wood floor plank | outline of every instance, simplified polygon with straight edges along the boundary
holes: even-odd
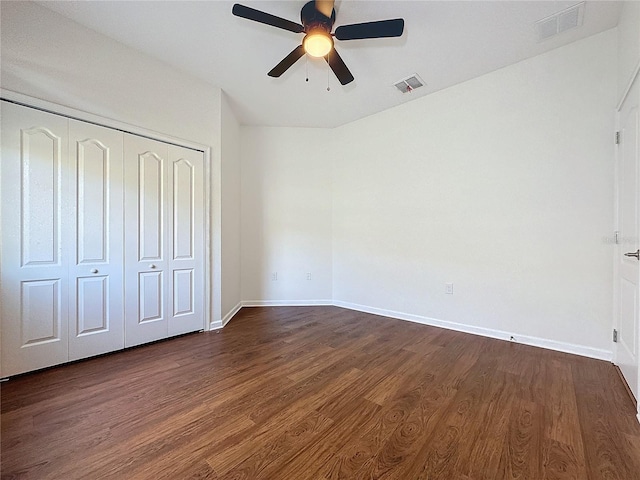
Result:
[[[276,478],[294,478],[302,480],[323,478],[319,472],[354,438],[359,437],[361,432],[369,429],[372,422],[375,422],[381,409],[379,405],[362,398],[358,403],[353,402],[344,410],[342,415],[335,420],[331,428],[322,435],[318,442],[313,443],[299,453],[289,462],[283,466],[277,474]]]
[[[544,480],[579,480],[589,478],[586,472],[583,452],[576,447],[546,437],[543,441],[543,464]]]
[[[582,440],[584,445],[587,473],[590,479],[625,480],[629,479],[640,480],[640,470],[635,464],[640,457],[640,452],[625,440],[624,432],[636,430],[631,409],[616,408],[621,398],[611,393],[608,375],[603,375],[607,370],[612,374],[616,373],[611,365],[606,368],[598,363],[584,362],[585,363],[573,366],[578,414],[581,425]]]
[[[310,412],[317,411],[321,414],[320,406],[333,396],[340,396],[362,378],[362,372],[352,368],[326,383],[323,389],[311,391],[309,395],[302,398],[298,397],[283,409],[278,411],[258,425],[254,429],[239,436],[231,437],[224,447],[220,449],[219,453],[206,459],[219,474],[225,474],[241,463],[246,457],[251,455],[256,448],[256,444],[260,446],[275,440],[288,426],[292,426],[303,420]]]
[[[543,449],[544,461],[546,466],[545,477],[550,479],[563,478],[579,479],[587,477],[586,463],[579,418],[571,364],[551,359],[548,363],[554,375],[548,375],[548,383],[545,391],[546,397],[544,404],[546,418],[544,423],[546,427]]]
[[[22,376],[0,384],[0,478],[5,479],[63,480],[97,479],[320,480],[324,479],[465,480],[640,480],[640,430],[634,407],[613,366],[606,362],[333,307],[300,307],[243,308],[223,330],[189,335]]]
[[[404,422],[420,400],[427,386],[420,385],[409,392],[386,403],[376,417],[372,418],[371,423],[362,428],[362,433],[355,439],[334,455],[331,459],[319,472],[322,477],[329,479],[348,479],[355,478],[357,473],[367,462],[372,460],[398,426]]]
[[[273,440],[254,448],[254,452],[231,470],[225,474],[225,478],[244,479],[271,479],[282,466],[304,448],[314,441],[335,422],[319,413],[312,411],[299,422],[284,430]]]
[[[525,399],[520,398],[512,407],[509,428],[504,442],[499,472],[499,477],[508,478],[528,479],[533,480],[543,478],[542,437],[542,430],[544,414],[540,405]]]
[[[484,417],[484,413],[488,408],[489,403],[495,396],[493,379],[496,374],[496,368],[495,359],[479,357],[462,382],[456,388],[455,393],[450,399],[446,407],[439,409],[440,419],[433,427],[433,433],[429,442],[423,446],[417,457],[423,458],[422,462],[413,462],[412,468],[407,471],[408,478],[423,478],[425,471],[446,478],[453,476],[462,454],[466,463],[472,445],[476,440],[480,432],[476,427]]]
[[[404,422],[398,425],[374,457],[363,465],[354,478],[418,478],[421,472],[432,467],[424,465],[431,460],[430,451],[438,444],[432,439],[449,436],[446,429],[436,431],[436,427],[446,414],[458,392],[459,385],[476,363],[479,355],[479,349],[467,351],[457,350],[458,357],[445,357],[440,359],[440,367],[435,369],[434,381],[424,385],[419,403]]]
[[[482,412],[483,416],[479,421],[474,423],[472,435],[466,435],[462,442],[463,448],[457,460],[456,470],[466,473],[469,478],[480,480],[489,480],[501,477],[498,474],[502,453],[503,440],[507,437],[510,423],[509,414],[513,408],[513,403],[517,401],[516,386],[517,382],[513,374],[506,373],[499,370],[495,372],[492,382],[493,387],[491,396],[485,400],[485,407]]]

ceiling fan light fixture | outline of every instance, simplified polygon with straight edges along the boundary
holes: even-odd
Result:
[[[333,40],[329,34],[323,30],[315,30],[306,35],[303,41],[303,46],[306,53],[313,57],[325,57],[330,52],[333,47]]]
[[[301,24],[296,23],[274,15],[239,4],[234,4],[232,10],[233,15],[253,21],[285,30],[295,33],[305,33],[304,41],[268,72],[268,76],[278,78],[307,53],[311,57],[324,58],[342,85],[346,85],[353,81],[354,77],[334,47],[334,37],[340,40],[353,40],[395,37],[402,36],[404,29],[404,20],[400,18],[360,23],[356,24],[342,25],[332,32],[336,17],[336,13],[334,8],[335,0],[309,0],[302,8],[300,14]]]

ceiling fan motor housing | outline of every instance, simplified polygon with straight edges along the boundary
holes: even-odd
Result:
[[[332,11],[331,18],[327,17],[317,10],[315,5],[315,1],[311,0],[302,7],[301,14],[301,22],[305,28],[305,32],[308,33],[312,30],[321,29],[330,34],[336,17],[335,14],[335,10]]]

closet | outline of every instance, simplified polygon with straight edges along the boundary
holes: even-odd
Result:
[[[104,353],[179,334],[204,329],[204,160],[202,152],[157,141],[7,102],[2,100],[2,154],[0,167],[1,231],[0,258],[1,343],[2,347],[0,376],[4,377]]]

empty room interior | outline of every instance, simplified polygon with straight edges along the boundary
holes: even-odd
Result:
[[[1,479],[219,479],[640,480],[640,1],[362,1],[352,0],[126,1],[9,1],[1,0],[0,315]]]

